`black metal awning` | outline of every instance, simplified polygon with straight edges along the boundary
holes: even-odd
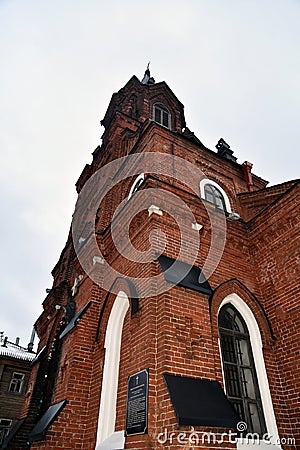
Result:
[[[225,394],[219,382],[213,380],[192,378],[188,377],[169,374],[164,374],[164,378],[176,413],[178,425],[222,427],[229,428],[235,428],[240,419]]]
[[[47,345],[43,346],[41,350],[39,352],[31,362],[31,366],[32,366],[41,359],[42,356],[46,350],[46,346]]]
[[[157,257],[163,272],[165,280],[168,282],[206,294],[211,295],[213,291],[200,268],[172,258],[163,255]]]
[[[67,334],[76,326],[78,322],[90,306],[92,302],[93,301],[89,301],[71,320],[67,325],[58,338],[61,339]]]
[[[63,408],[67,402],[67,400],[64,400],[59,402],[48,407],[46,411],[34,427],[29,436],[29,442],[31,443],[35,441],[43,439],[48,429]]]

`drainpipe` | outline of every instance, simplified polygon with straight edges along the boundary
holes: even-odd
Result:
[[[251,170],[253,166],[253,164],[247,161],[245,161],[242,165],[242,167],[245,179],[247,184],[247,188],[249,192],[252,192],[253,190],[253,183]]]

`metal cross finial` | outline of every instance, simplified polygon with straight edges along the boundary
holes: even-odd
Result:
[[[154,78],[150,76],[150,60],[147,65],[147,66],[143,79],[141,81],[142,84],[147,85],[151,85],[155,83],[155,82]]]

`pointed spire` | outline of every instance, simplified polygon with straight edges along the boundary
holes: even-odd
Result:
[[[148,62],[147,66],[143,79],[141,80],[141,84],[150,85],[154,84],[155,82],[154,78],[150,76],[150,72],[149,65],[150,67],[150,62]]]
[[[150,70],[149,65],[150,67],[150,60],[147,65],[147,67],[145,73],[146,71],[149,76],[150,76]]]

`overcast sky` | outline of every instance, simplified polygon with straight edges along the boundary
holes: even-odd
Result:
[[[103,129],[100,125],[113,92],[117,91],[135,74],[141,79],[149,59],[152,76],[158,81],[165,81],[184,105],[187,125],[207,147],[213,149],[221,136],[229,143],[240,163],[247,160],[254,164],[253,172],[274,184],[299,177],[300,105],[300,0],[294,0],[166,0],[137,1],[97,0],[0,0],[0,128],[1,168],[0,179],[1,211],[0,234],[1,238],[0,329],[12,340],[19,335],[23,344],[27,344],[33,324],[42,310],[41,304],[46,295],[45,289],[52,286],[51,271],[58,259],[66,240],[76,199],[75,183],[85,164],[91,162],[91,153],[100,142]]]

